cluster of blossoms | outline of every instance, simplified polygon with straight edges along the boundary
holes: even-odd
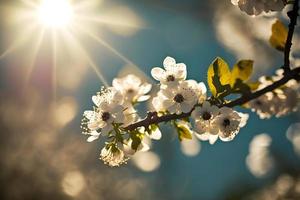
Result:
[[[299,85],[296,80],[291,80],[281,87],[276,89],[261,96],[260,97],[249,102],[249,105],[253,111],[257,113],[261,119],[269,118],[272,116],[281,117],[288,114],[288,113],[297,111],[299,107],[300,94],[299,91]],[[261,77],[259,80],[260,86],[259,84],[258,90],[266,87],[274,83],[274,81],[280,80],[283,76],[283,70],[281,69],[276,71],[276,75],[272,77]]]
[[[151,89],[152,85],[148,83],[143,83],[140,78],[133,75],[128,75],[122,78],[115,78],[112,83],[113,87],[104,88],[96,95],[92,97],[92,100],[95,105],[94,110],[85,111],[83,115],[84,116],[82,123],[83,134],[89,135],[87,141],[91,142],[99,138],[100,135],[105,136],[112,139],[112,141],[107,143],[101,152],[100,157],[104,162],[111,166],[117,166],[125,162],[128,158],[124,153],[123,148],[130,143],[130,138],[123,138],[123,133],[121,129],[139,120],[137,113],[134,106],[137,102],[145,101],[151,96],[147,95]]]
[[[151,97],[148,94],[152,88],[151,84],[143,82],[136,76],[131,74],[124,77],[114,79],[112,83],[112,87],[104,88],[91,99],[95,105],[93,110],[84,111],[82,125],[83,133],[89,136],[87,141],[91,142],[99,138],[100,135],[109,138],[100,154],[100,158],[107,164],[111,166],[118,166],[126,161],[138,151],[148,151],[149,147],[146,141],[150,139],[160,140],[161,134],[156,122],[129,130],[127,127],[139,121],[140,119],[135,108],[136,102],[146,101]],[[176,63],[175,58],[166,57],[163,63],[164,69],[157,67],[153,68],[151,72],[154,79],[160,81],[159,90],[152,100],[155,116],[174,115],[188,114],[188,119],[191,115],[192,123],[184,122],[183,118],[168,120],[174,124],[177,130],[184,131],[188,130],[189,134],[194,132],[199,139],[204,140],[210,140],[210,143],[214,143],[218,137],[224,141],[231,141],[239,131],[239,129],[245,125],[248,115],[237,112],[230,108],[226,107],[220,108],[211,104],[206,95],[206,86],[202,82],[198,83],[194,80],[186,80],[187,72],[185,63]],[[190,131],[193,123],[195,131]],[[190,139],[191,136],[186,136],[182,138]]]
[[[175,59],[171,57],[166,57],[163,62],[164,68],[155,67],[151,70],[151,74],[155,80],[159,81],[159,89],[151,100],[154,111],[150,112],[146,118],[141,120],[134,106],[139,102],[148,100],[152,97],[148,94],[153,86],[143,81],[137,76],[130,74],[124,77],[114,79],[112,83],[112,87],[104,88],[96,95],[91,98],[95,106],[93,110],[85,111],[82,125],[83,133],[89,136],[87,141],[91,142],[99,138],[100,134],[109,138],[100,154],[100,158],[107,164],[111,166],[118,166],[126,161],[138,151],[146,151],[150,149],[147,141],[152,139],[159,140],[162,134],[158,128],[158,122],[170,122],[177,130],[179,139],[191,139],[193,132],[199,140],[208,140],[211,144],[215,143],[218,138],[223,141],[229,141],[233,140],[240,130],[245,125],[248,118],[248,114],[243,114],[223,105],[218,96],[211,97],[207,97],[207,90],[204,83],[193,80],[186,80],[187,76],[187,66],[183,63],[176,63]],[[279,117],[296,110],[298,108],[299,96],[299,87],[296,81],[290,80],[286,84],[251,101],[247,104],[262,118],[268,118],[273,115]],[[275,76],[271,77],[263,77],[259,79],[259,86],[257,90],[264,88],[283,78],[283,70],[278,70]]]
[[[232,4],[236,5],[237,6],[243,11],[247,13],[249,15],[258,15],[262,13],[263,12],[277,11],[281,11],[287,3],[287,0],[231,0]]]
[[[156,67],[152,69],[151,73],[154,78],[160,82],[160,89],[157,94],[152,100],[152,104],[156,112],[163,114],[172,114],[191,113],[194,123],[194,128],[198,137],[202,140],[210,140],[210,143],[214,143],[218,137],[224,141],[231,141],[239,131],[240,127],[244,126],[248,118],[248,115],[234,111],[233,109],[226,107],[220,108],[210,103],[206,96],[206,88],[203,82],[198,83],[193,80],[186,80],[186,66],[182,63],[176,63],[175,58],[168,57],[163,61],[164,69]]]

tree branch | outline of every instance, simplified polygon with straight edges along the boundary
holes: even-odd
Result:
[[[290,18],[290,22],[289,27],[288,34],[284,50],[284,64],[283,68],[284,70],[284,74],[283,78],[264,88],[253,93],[248,94],[241,97],[228,103],[223,104],[218,107],[226,106],[227,107],[233,107],[244,104],[248,102],[261,96],[262,95],[272,91],[282,86],[290,80],[294,79],[296,80],[300,80],[300,66],[292,70],[290,68],[290,61],[289,57],[291,49],[294,31],[297,21],[299,6],[299,0],[295,0],[292,10],[287,13]],[[176,115],[178,114],[169,114],[158,116],[157,112],[148,112],[147,116],[143,119],[124,128],[127,131],[131,131],[139,127],[144,127],[147,129],[152,124],[157,124],[163,122],[168,122],[173,120],[182,119],[186,118],[190,116],[195,107],[189,112]]]
[[[284,54],[284,63],[283,68],[285,72],[291,71],[290,70],[290,58],[289,60],[292,43],[292,40],[294,32],[295,27],[297,23],[298,12],[299,8],[299,0],[295,0],[293,5],[293,9],[286,14],[290,17],[289,31],[288,29],[288,34],[285,45]]]

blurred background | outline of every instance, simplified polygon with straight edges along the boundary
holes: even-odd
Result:
[[[246,110],[240,110],[251,114],[248,123],[233,141],[228,143],[219,141],[214,145],[194,139],[180,143],[172,128],[163,125],[161,130],[163,134],[161,141],[152,143],[151,151],[137,155],[125,165],[118,168],[111,168],[105,165],[98,159],[103,141],[99,140],[92,143],[86,142],[86,137],[81,134],[80,123],[83,111],[92,108],[91,97],[103,86],[110,85],[113,78],[129,73],[134,73],[154,84],[149,72],[153,66],[162,66],[163,59],[168,55],[187,65],[189,78],[206,82],[206,70],[216,56],[224,58],[231,66],[239,59],[255,59],[254,81],[261,75],[271,74],[282,64],[283,56],[268,44],[272,24],[277,17],[287,23],[286,15],[281,13],[264,15],[254,18],[244,14],[228,0],[224,1],[212,0],[208,1],[152,0],[127,1],[107,0],[40,1],[36,0],[1,0],[0,9],[0,141],[0,199],[167,199],[203,199],[207,200],[238,199],[300,199],[300,126],[299,113],[294,113],[279,119],[260,120],[256,114]],[[299,65],[299,57],[300,42],[295,42],[292,60],[293,65]],[[140,105],[141,117],[146,110],[146,105]],[[295,41],[299,40],[296,34]]]

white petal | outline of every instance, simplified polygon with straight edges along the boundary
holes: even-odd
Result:
[[[162,107],[166,109],[167,109],[176,103],[172,100],[166,99],[164,100],[162,100]]]
[[[181,112],[181,110],[179,111],[177,108],[177,103],[175,103],[166,109],[172,114],[177,113],[177,111],[180,112]]]
[[[139,146],[138,145],[137,151],[145,152],[149,150],[150,148],[147,144],[142,141]]]
[[[240,124],[239,125],[240,127],[244,127],[246,124],[249,117],[249,114],[245,114],[240,112],[238,113],[241,118]]]
[[[86,118],[90,120],[96,118],[94,117],[98,114],[96,112],[92,111],[84,111],[84,114],[83,114]]]
[[[208,110],[209,108],[210,110],[210,103],[208,101],[204,101],[202,106],[203,108]]]
[[[201,114],[202,109],[200,107],[196,107],[192,113],[191,116],[195,119],[199,119],[199,118]]]
[[[186,65],[182,63],[178,63],[180,64],[176,64],[175,68],[174,66],[175,69],[173,69],[175,72],[176,77],[181,80],[185,80],[187,75]]]
[[[211,112],[214,117],[218,115],[219,111],[219,107],[218,107],[214,105],[212,106],[211,107]]]
[[[207,89],[204,83],[203,82],[199,82],[201,83],[198,83],[198,87],[202,93],[203,94],[205,94],[207,91]]]
[[[148,83],[143,83],[140,87],[140,89],[142,93],[143,94],[147,94],[149,91],[150,93],[150,91],[152,87],[152,85]]]
[[[195,134],[198,139],[202,141],[206,141],[209,140],[210,136],[209,133],[197,134],[198,133]]]
[[[169,56],[165,58],[163,62],[164,68],[168,70],[168,68],[176,65],[176,60],[173,58]]]
[[[218,137],[218,135],[210,135],[209,139],[209,143],[212,145],[213,144],[217,141]]]
[[[106,126],[101,129],[101,134],[105,136],[109,133],[109,131],[113,130],[112,129],[112,125],[111,124],[107,124]]]
[[[156,67],[151,70],[151,74],[154,79],[159,81],[163,80],[165,74],[165,70],[161,69],[163,68]]]
[[[121,83],[123,83],[121,79],[117,78],[115,78],[114,80],[113,78],[112,85],[113,87],[120,91],[122,91],[124,89],[124,85]]]
[[[101,97],[98,95],[94,95],[93,97],[92,95],[92,100],[95,105],[98,106],[99,106],[101,101]]]
[[[219,110],[221,114],[226,115],[228,115],[232,113],[233,111],[231,108],[227,107],[221,107],[223,108],[219,108],[221,109]]]
[[[156,140],[160,140],[162,136],[162,134],[159,128],[156,129],[156,130],[151,133],[151,135],[149,135],[150,138]]]
[[[87,142],[91,142],[99,138],[99,135],[93,135],[89,137],[88,136]]]
[[[125,117],[122,111],[121,111],[117,113],[116,112],[114,122],[119,123],[123,123]]]
[[[139,102],[145,101],[149,99],[151,96],[149,95],[143,95],[145,96],[141,96],[136,100]]]
[[[179,105],[181,105],[181,108],[182,112],[186,113],[190,112],[193,106],[193,105],[186,102],[183,102]]]

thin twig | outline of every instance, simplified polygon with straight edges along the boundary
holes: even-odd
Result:
[[[290,53],[292,44],[292,40],[294,32],[295,27],[297,23],[298,12],[299,8],[299,0],[295,0],[293,5],[293,9],[286,14],[289,16],[290,20],[289,28],[284,50],[284,63],[283,68],[285,72],[291,71],[290,70]]]
[[[285,72],[283,78],[266,87],[255,92],[239,98],[228,103],[219,106],[222,107],[224,106],[229,107],[233,107],[237,106],[242,105],[252,100],[257,98],[262,95],[272,91],[282,86],[290,80],[294,79],[299,81],[300,77],[300,66],[292,70],[290,68],[290,62],[289,57],[292,44],[292,40],[296,23],[297,23],[298,12],[299,8],[299,0],[295,0],[292,10],[288,12],[288,16],[290,17],[290,21],[288,33],[284,51],[284,64],[283,68]],[[152,124],[157,124],[163,122],[168,122],[173,120],[182,119],[186,118],[190,116],[195,107],[189,112],[176,115],[178,114],[168,114],[160,116],[157,115],[157,112],[148,112],[147,116],[143,119],[124,128],[126,131],[131,131],[139,127],[143,127],[148,128]]]

